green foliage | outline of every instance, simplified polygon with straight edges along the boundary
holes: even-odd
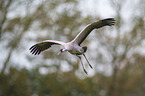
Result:
[[[8,73],[6,74],[0,74],[0,96],[30,96],[34,95],[43,96],[89,96],[105,96],[107,95],[107,91],[112,81],[111,76],[105,76],[101,74],[97,74],[92,77],[87,78],[85,79],[81,79],[76,76],[72,74],[72,71],[68,72],[64,72],[62,73],[58,71],[53,73],[41,74],[40,75],[39,68],[37,68],[30,70],[24,68],[19,70],[15,68],[11,67]],[[140,65],[130,68],[130,66],[126,66],[119,72],[117,81],[117,85],[114,90],[113,96],[117,95],[118,96],[128,96],[133,95],[138,96],[136,95],[140,94],[140,96],[143,96],[145,87],[144,88],[143,82],[144,84],[144,77],[145,73],[141,72],[142,66]]]
[[[42,41],[47,39],[60,40],[66,42],[72,40],[87,24],[99,19],[98,15],[93,17],[90,13],[89,16],[83,17],[81,10],[77,9],[81,6],[78,6],[79,0],[37,0],[37,2],[34,0],[0,0],[0,13],[2,14],[0,17],[0,46],[2,51],[0,56],[4,57],[1,62],[0,79],[0,96],[144,96],[145,84],[145,70],[144,59],[145,57],[143,52],[144,46],[145,29],[144,12],[145,7],[144,5],[144,1],[138,0],[138,2],[140,9],[134,10],[131,16],[126,17],[126,13],[125,15],[124,12],[129,12],[126,10],[132,6],[125,7],[126,3],[119,0],[110,0],[109,2],[113,5],[112,7],[114,11],[116,22],[116,26],[106,30],[102,29],[94,31],[94,36],[90,39],[86,39],[84,43],[88,45],[88,49],[87,53],[93,62],[93,67],[94,75],[89,77],[90,76],[85,75],[79,71],[79,67],[80,61],[75,58],[75,57],[63,54],[59,56],[56,55],[60,48],[56,48],[52,47],[49,51],[46,51],[39,56],[34,56],[29,54],[28,50],[30,46],[36,42]],[[16,68],[15,65],[18,64],[24,65],[27,63],[25,61],[29,62],[34,67],[29,69],[23,68]],[[112,68],[108,67],[101,72],[98,70],[98,66],[101,65],[105,66],[109,64]],[[40,69],[43,67],[47,69],[46,74],[41,74]],[[67,64],[69,70],[63,72],[62,68]],[[93,44],[93,48],[91,50],[91,42],[95,42],[97,46],[96,48]],[[111,73],[106,75],[103,72],[109,72],[108,69],[111,69]],[[79,79],[78,74],[83,77],[85,79]],[[23,60],[19,58],[22,55]],[[130,0],[126,0],[127,3]],[[136,9],[138,7],[132,7]],[[124,14],[126,18],[124,20]],[[93,55],[90,53],[93,52]]]

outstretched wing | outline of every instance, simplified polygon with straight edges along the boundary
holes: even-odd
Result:
[[[40,42],[34,45],[29,49],[32,54],[37,55],[38,55],[43,51],[49,48],[53,45],[64,45],[65,43],[60,41],[50,40],[47,40]]]
[[[71,41],[74,42],[78,44],[79,45],[84,41],[89,34],[93,29],[97,29],[102,27],[105,26],[110,26],[114,25],[115,21],[114,18],[109,18],[101,20],[100,20],[87,25],[74,39],[74,40]]]

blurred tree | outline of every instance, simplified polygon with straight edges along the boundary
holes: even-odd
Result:
[[[116,14],[116,19],[117,21],[115,29],[115,35],[113,38],[108,35],[106,37],[105,42],[101,39],[102,40],[101,43],[102,45],[105,44],[104,49],[107,50],[108,54],[110,54],[106,57],[111,57],[110,60],[111,61],[110,63],[112,66],[112,73],[109,85],[108,86],[107,92],[106,95],[109,96],[125,96],[136,94],[135,96],[140,93],[136,92],[132,92],[131,90],[131,94],[128,94],[129,92],[128,93],[124,91],[122,92],[121,90],[124,90],[126,86],[125,86],[121,89],[122,83],[120,82],[121,78],[125,80],[132,78],[133,80],[134,76],[133,75],[125,78],[124,75],[119,76],[121,74],[120,70],[124,69],[124,67],[128,66],[129,64],[131,68],[135,69],[132,67],[131,66],[135,66],[132,64],[139,64],[139,62],[137,61],[132,62],[133,57],[133,53],[134,55],[138,49],[142,47],[142,43],[144,42],[144,37],[145,35],[143,31],[140,30],[144,30],[145,23],[144,19],[143,19],[145,15],[141,15],[141,13],[145,13],[141,11],[144,9],[145,9],[144,5],[141,4],[145,1],[138,1],[138,4],[137,2],[136,6],[140,5],[140,9],[136,10],[138,9],[134,10],[141,12],[136,16],[130,16],[127,20],[125,16],[126,5],[131,1],[127,0],[119,1],[114,0],[110,0],[110,3]],[[131,70],[127,69],[125,70],[124,70],[126,74]],[[102,61],[105,55],[104,54],[104,53],[101,53],[102,57]],[[138,58],[142,58],[142,55],[138,55]],[[127,29],[127,27],[130,27],[130,29]],[[129,83],[129,81],[125,81],[128,83]],[[110,41],[110,43],[106,42],[109,41]],[[138,16],[140,13],[140,17]],[[143,70],[145,69],[141,69],[139,70]],[[134,11],[133,13],[130,14],[134,14]],[[101,37],[100,35],[98,38]],[[133,22],[136,21],[138,22]],[[142,10],[140,10],[141,8]],[[136,56],[135,58],[137,58]],[[134,90],[136,90],[135,88]],[[142,96],[142,94],[140,95]],[[129,11],[129,8],[128,9]],[[139,77],[140,79],[140,76]],[[132,87],[133,89],[133,86]]]
[[[61,1],[57,0],[53,1],[44,1],[40,2],[37,6],[32,4],[35,4],[35,1],[20,1],[18,2],[14,0],[11,5],[11,8],[12,12],[16,8],[22,5],[23,7],[19,10],[17,11],[23,10],[25,14],[22,16],[17,15],[12,18],[8,18],[6,23],[2,33],[4,33],[2,37],[2,42],[6,42],[7,44],[2,48],[6,48],[5,47],[10,50],[8,51],[7,52],[7,56],[4,62],[3,63],[3,67],[1,73],[5,73],[4,72],[8,67],[9,61],[14,59],[11,59],[12,55],[15,50],[23,50],[22,46],[23,47],[24,46],[23,41],[24,43],[23,38],[26,39],[31,39],[32,37],[33,36],[27,37],[24,36],[27,35],[29,36],[29,30],[34,29],[32,30],[37,31],[34,34],[37,32],[38,36],[40,33],[41,35],[46,34],[45,36],[38,37],[38,40],[36,41],[41,41],[45,39],[46,38],[55,39],[64,38],[59,35],[67,35],[74,30],[76,29],[72,25],[76,26],[75,24],[68,24],[73,22],[72,21],[72,20],[76,20],[79,16],[80,12],[73,8],[73,6],[76,6],[76,2],[75,0],[69,1]],[[49,56],[44,54],[44,59],[46,59],[46,57],[50,57],[50,61],[54,57],[51,52],[50,50]],[[28,10],[35,6],[36,8],[32,10]],[[69,37],[64,40],[65,41],[67,40],[72,38]],[[40,61],[39,64],[44,63],[43,59],[41,63]],[[20,53],[16,53],[14,54],[18,54]],[[71,5],[71,7],[68,6]],[[62,7],[62,9],[59,8]],[[56,62],[56,61],[57,60],[53,61]],[[10,13],[13,14],[15,13]],[[63,34],[61,33],[64,32]]]
[[[1,41],[2,34],[3,30],[2,32],[4,25],[4,24],[7,19],[8,10],[10,5],[11,5],[12,1],[13,0],[1,0],[0,3],[0,15],[1,13],[0,20],[0,39]]]
[[[1,69],[0,80],[0,96],[57,96],[124,96],[144,96],[145,85],[145,77],[144,79],[145,72],[144,59],[145,57],[142,49],[144,49],[144,39],[145,35],[144,30],[145,30],[144,11],[145,8],[143,0],[139,0],[135,5],[140,7],[129,6],[132,1],[128,0],[122,0],[124,1],[116,0],[110,0],[110,4],[114,10],[116,21],[116,26],[109,30],[108,28],[93,33],[95,37],[95,40],[87,39],[83,44],[88,44],[89,48],[87,53],[92,60],[94,64],[94,68],[95,74],[91,77],[85,78],[84,74],[78,71],[79,63],[80,63],[78,59],[66,53],[65,53],[60,56],[55,55],[59,50],[59,48],[50,48],[52,49],[43,53],[43,55],[33,57],[33,56],[29,54],[28,50],[31,45],[38,41],[38,42],[47,39],[52,39],[64,41],[69,41],[73,39],[83,27],[94,20],[100,18],[96,16],[94,17],[89,14],[89,16],[83,17],[80,10],[78,8],[78,0],[37,0],[39,1],[31,0],[1,0],[0,3],[0,12],[3,14],[0,18],[1,22],[0,23],[1,41],[2,50],[5,51],[6,58],[0,63],[3,65]],[[33,67],[32,69],[18,68],[13,67],[17,62],[14,60],[18,59],[19,63],[27,64],[26,62],[20,59],[20,54],[24,53],[23,58],[30,62]],[[108,73],[107,75],[103,72],[98,71],[98,65],[111,66],[111,68],[103,69]],[[126,17],[125,12],[128,12],[127,8],[129,9],[134,8],[131,14]],[[93,56],[91,53],[91,45],[90,41],[95,43],[97,46],[96,48],[93,44]],[[109,74],[109,69],[111,69],[111,73]]]
[[[28,77],[26,73],[29,72],[25,69],[21,69],[20,71],[12,67],[10,67],[9,72],[10,73],[3,75],[2,73],[0,76],[0,82],[1,80],[0,85],[0,96],[21,96],[19,95],[24,96],[30,96],[32,93],[33,92],[31,88],[31,83],[33,82],[31,82],[29,77]]]
[[[96,93],[96,88],[99,90],[96,85],[96,83],[94,87],[94,83],[92,81],[93,78],[84,79],[80,79],[74,75],[73,76],[72,72],[65,72],[62,74],[61,74],[58,72],[57,72],[50,74],[40,74],[38,69],[37,68],[32,70],[31,71],[24,68],[20,70],[19,70],[15,68],[11,67],[9,73],[5,75],[0,75],[0,96],[32,96],[30,95],[46,96],[50,95],[53,96],[77,96],[93,96],[95,93],[96,95],[99,93]],[[95,78],[94,79],[95,81]]]
[[[8,54],[4,62],[3,67],[1,73],[5,73],[3,72],[5,71],[7,67],[9,62],[12,55],[12,53],[15,49],[16,51],[19,46],[21,41],[21,40],[28,29],[29,29],[32,22],[32,18],[31,20],[32,16],[30,14],[26,14],[28,15],[24,17],[18,17],[20,16],[11,19],[7,19],[7,22],[9,23],[6,23],[4,29],[3,27],[3,32],[1,33],[4,33],[2,37],[2,42],[7,42],[6,46],[2,46],[5,47],[9,48]],[[9,36],[6,35],[8,34]],[[13,3],[15,3],[14,1]]]

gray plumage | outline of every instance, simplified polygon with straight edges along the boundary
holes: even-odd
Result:
[[[38,43],[34,45],[29,49],[32,54],[37,55],[38,55],[43,51],[50,48],[53,45],[60,45],[64,46],[64,49],[61,49],[59,53],[57,54],[63,53],[61,52],[67,51],[74,55],[76,55],[81,60],[80,54],[81,55],[83,55],[91,68],[93,68],[90,64],[86,57],[84,53],[87,51],[87,47],[86,46],[84,47],[79,46],[81,45],[81,44],[92,31],[92,30],[100,28],[106,26],[110,26],[114,25],[115,21],[114,18],[108,18],[106,19],[100,20],[87,25],[73,40],[67,43],[61,42],[62,41],[50,40],[46,40]],[[87,74],[87,72],[84,67],[82,61],[81,62],[82,66],[85,73]]]

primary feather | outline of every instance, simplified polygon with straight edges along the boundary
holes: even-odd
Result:
[[[37,55],[38,55],[43,51],[50,48],[52,45],[61,45],[72,46],[74,42],[75,43],[77,43],[75,44],[79,46],[79,47],[75,47],[78,48],[81,46],[80,45],[86,38],[91,32],[92,30],[100,28],[106,26],[110,26],[114,25],[115,21],[114,18],[108,18],[106,19],[100,20],[87,25],[71,42],[67,43],[65,43],[60,41],[52,40],[46,40],[38,43],[34,45],[29,49],[32,54]],[[77,50],[79,49],[75,49]]]
[[[100,20],[87,25],[74,39],[74,40],[71,41],[74,42],[78,44],[79,45],[82,43],[91,32],[93,29],[97,29],[105,26],[110,26],[114,25],[115,21],[114,18],[109,18],[101,20]]]
[[[83,55],[91,68],[93,68],[86,57],[84,53],[87,51],[87,47],[85,46],[86,47],[81,47],[80,45],[92,31],[92,30],[100,28],[106,26],[110,26],[114,25],[115,21],[114,18],[109,18],[101,20],[100,20],[87,25],[74,39],[70,42],[66,43],[60,41],[50,40],[46,40],[38,43],[34,45],[29,49],[32,54],[37,55],[38,55],[43,51],[50,48],[53,45],[63,45],[64,49],[61,49],[59,53],[59,54],[65,51],[67,51],[74,55],[76,55],[81,61],[82,66],[85,73],[87,74],[87,72],[84,67],[81,59],[80,55]]]
[[[32,46],[29,50],[32,50],[30,52],[35,55],[38,55],[43,51],[49,48],[53,45],[64,45],[64,42],[52,40],[47,40],[40,42]]]

